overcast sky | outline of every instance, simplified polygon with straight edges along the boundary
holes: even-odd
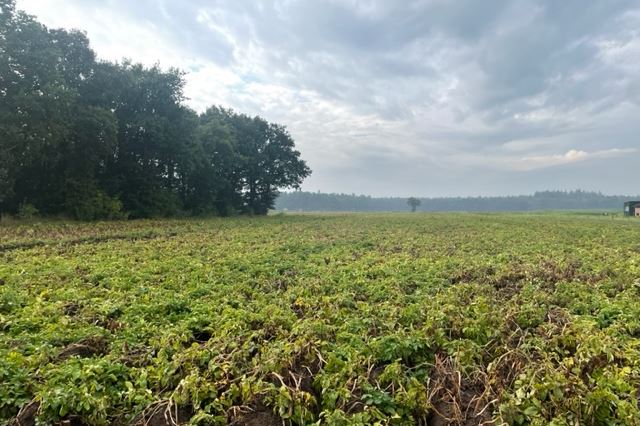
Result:
[[[188,104],[198,112],[215,103],[286,125],[313,171],[302,189],[377,195],[420,196],[523,194],[546,189],[585,189],[614,194],[640,194],[640,1],[595,0],[529,1],[473,0],[378,1],[356,0],[276,0],[18,0],[18,6],[49,26],[85,30],[100,59],[119,60],[125,57],[145,64],[178,67],[188,72],[186,92]]]

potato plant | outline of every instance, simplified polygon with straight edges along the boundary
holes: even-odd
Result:
[[[18,222],[0,226],[0,423],[74,424],[329,425],[433,425],[456,424],[573,425],[640,424],[640,221],[567,214],[326,214],[322,215],[279,215],[260,218],[110,222],[91,224]]]

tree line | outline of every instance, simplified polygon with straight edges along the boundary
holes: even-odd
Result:
[[[15,0],[0,0],[0,213],[13,214],[27,208],[48,215],[65,215],[84,220],[129,217],[136,218],[185,214],[212,214],[227,215],[237,213],[264,214],[272,207],[280,188],[297,188],[311,172],[295,147],[293,139],[284,126],[215,106],[200,115],[184,105],[185,74],[177,69],[162,70],[159,66],[148,67],[129,61],[116,63],[98,60],[83,32],[48,28],[15,7]]]
[[[305,211],[404,211],[416,209],[420,211],[475,211],[479,212],[502,211],[566,210],[603,209],[622,209],[623,203],[635,197],[601,195],[601,193],[578,190],[573,191],[540,191],[530,195],[491,197],[408,198],[388,197],[372,197],[364,195],[348,194],[333,194],[306,192],[298,191],[281,193],[276,202],[276,209],[280,210]]]

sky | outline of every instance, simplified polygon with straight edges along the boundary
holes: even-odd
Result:
[[[450,196],[528,194],[538,190],[579,189],[600,191],[607,194],[640,194],[640,1],[599,0],[405,0],[17,0],[17,6],[50,27],[83,30],[100,59],[116,61],[126,58],[146,64],[185,70],[187,104],[200,113],[211,105],[220,105],[286,125],[313,173],[303,184],[303,190],[390,196]]]

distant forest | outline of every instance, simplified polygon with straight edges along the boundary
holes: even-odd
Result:
[[[115,63],[97,60],[84,32],[49,29],[30,16],[17,10],[13,0],[0,0],[0,214],[32,215],[38,212],[45,215],[61,215],[86,220],[108,218],[211,214],[225,215],[238,213],[265,214],[272,207],[279,188],[296,188],[310,172],[285,127],[219,107],[212,107],[200,115],[184,105],[184,74],[177,69],[164,70],[129,62]]]
[[[479,212],[502,211],[566,210],[622,209],[625,201],[640,198],[634,197],[604,195],[600,193],[578,190],[574,191],[545,191],[537,192],[532,195],[489,197],[422,198],[416,211],[472,211]],[[310,211],[364,211],[368,212],[383,211],[410,211],[411,207],[407,203],[407,198],[393,197],[372,197],[363,195],[335,194],[296,191],[283,193],[277,198],[275,208],[279,210]]]

